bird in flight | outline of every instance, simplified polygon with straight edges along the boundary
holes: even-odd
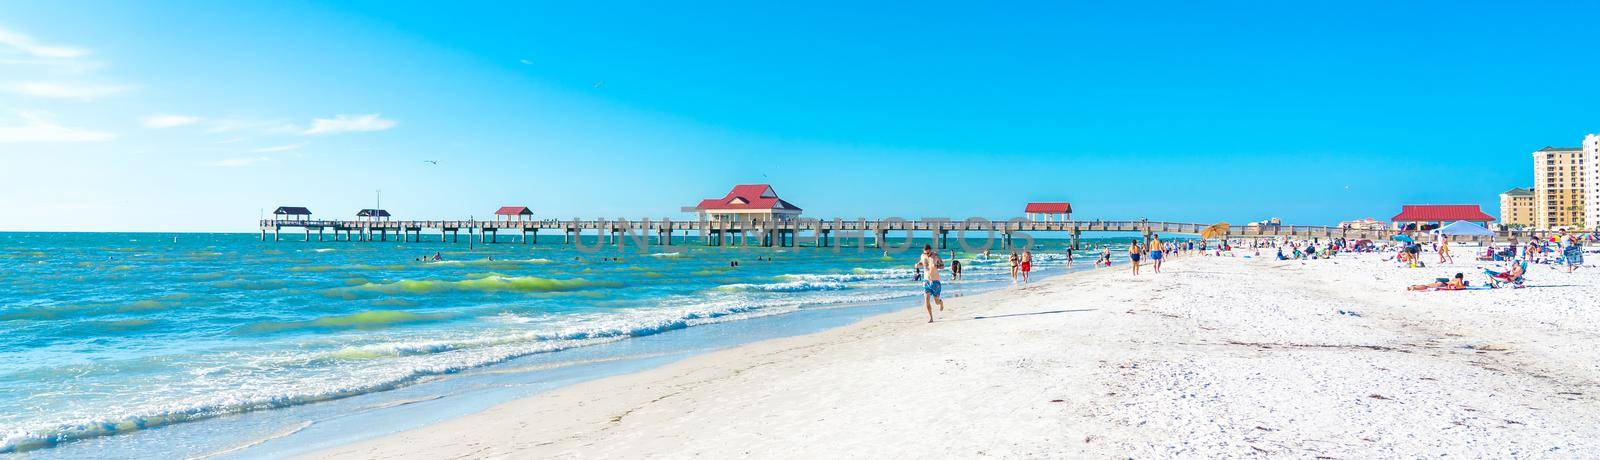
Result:
[[[596,81],[593,85],[594,88],[600,88],[604,86],[604,81]]]
[[[433,165],[437,165],[438,163],[438,161],[434,160],[423,160],[423,162],[428,163]]]

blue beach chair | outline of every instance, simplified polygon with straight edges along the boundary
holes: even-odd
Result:
[[[1485,270],[1485,274],[1489,277],[1489,285],[1496,288],[1506,285],[1510,285],[1516,288],[1521,288],[1524,284],[1527,267],[1527,260],[1521,260],[1513,263],[1520,267],[1521,275],[1515,276],[1511,276],[1511,269],[1504,272],[1498,272],[1491,270]]]

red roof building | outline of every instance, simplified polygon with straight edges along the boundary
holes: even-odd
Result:
[[[705,199],[692,209],[708,219],[733,221],[746,219],[755,220],[788,220],[800,215],[802,209],[778,197],[772,187],[766,184],[745,184],[735,186],[728,194],[721,198]]]
[[[495,212],[497,221],[504,216],[506,221],[520,221],[526,218],[530,218],[533,214],[530,208],[523,206],[503,206]]]
[[[1495,221],[1494,217],[1483,212],[1479,205],[1467,204],[1454,204],[1450,205],[1403,205],[1401,212],[1390,219],[1396,223],[1397,227],[1404,229],[1426,230],[1459,220],[1480,223],[1487,223]],[[1414,226],[1405,224],[1415,224]]]
[[[1070,203],[1066,202],[1030,202],[1025,207],[1025,214],[1030,221],[1046,223],[1055,222],[1065,222],[1069,220],[1072,209]]]

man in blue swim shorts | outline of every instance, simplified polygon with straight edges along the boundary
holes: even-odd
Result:
[[[925,307],[928,313],[929,323],[933,323],[933,313],[932,304],[937,303],[941,312],[944,308],[941,296],[942,286],[939,279],[939,270],[943,268],[942,260],[930,245],[925,245],[922,254],[914,268],[925,270],[926,276],[923,286]]]
[[[1153,271],[1160,274],[1163,256],[1164,246],[1158,235],[1152,235],[1152,239],[1149,243],[1148,249],[1150,253],[1150,258],[1153,264]]]

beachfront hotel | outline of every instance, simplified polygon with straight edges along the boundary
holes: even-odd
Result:
[[[1582,226],[1584,215],[1584,190],[1583,177],[1585,164],[1583,150],[1578,147],[1547,147],[1532,152],[1534,163],[1534,227],[1547,230]]]
[[[1600,230],[1600,134],[1589,134],[1584,139],[1581,156],[1589,160],[1582,166],[1582,185],[1584,192],[1585,211],[1582,219],[1587,228]]]
[[[1499,224],[1504,228],[1532,228],[1535,224],[1534,213],[1536,208],[1535,199],[1535,194],[1531,189],[1517,187],[1500,194],[1500,219]]]

